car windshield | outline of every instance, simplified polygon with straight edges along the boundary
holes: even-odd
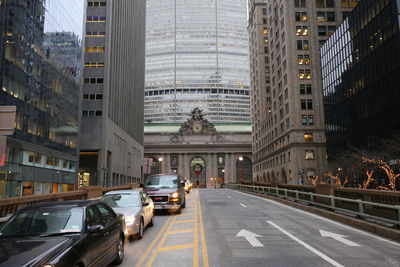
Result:
[[[43,207],[32,210],[28,210],[17,213],[0,231],[0,237],[17,236],[31,236],[40,235],[63,234],[81,232],[83,221],[83,208],[75,207]]]
[[[128,207],[139,207],[141,203],[139,196],[137,193],[125,193],[123,194],[111,194],[105,195],[100,199],[105,202],[106,202],[109,206],[113,208]]]
[[[178,178],[175,176],[155,176],[153,177],[148,177],[147,181],[145,185],[145,188],[177,188],[178,186]]]

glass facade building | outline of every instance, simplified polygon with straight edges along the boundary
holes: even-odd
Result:
[[[16,115],[13,135],[6,137],[5,160],[0,162],[0,198],[42,194],[74,190],[77,179],[76,173],[77,155],[79,80],[76,63],[73,68],[68,64],[53,64],[56,60],[52,62],[53,48],[45,45],[49,32],[55,33],[59,32],[74,39],[74,50],[69,52],[79,59],[81,51],[79,37],[81,33],[83,18],[79,14],[79,1],[73,1],[69,4],[62,0],[47,1],[43,0],[22,1],[18,0],[1,0],[0,8],[0,105],[11,106],[16,106]],[[67,44],[65,41],[58,44]]]
[[[183,122],[195,107],[200,107],[212,122],[250,122],[250,102],[247,18],[247,0],[215,0],[211,1],[197,0],[148,0],[147,5],[145,103],[145,122]]]
[[[400,0],[365,0],[360,3],[321,48],[322,70],[328,156],[333,159],[352,147],[365,148],[372,148],[378,145],[381,140],[388,137],[392,131],[400,131],[400,92],[399,88],[400,78],[400,35],[399,28]]]

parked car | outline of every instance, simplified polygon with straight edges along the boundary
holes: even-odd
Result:
[[[153,200],[156,210],[172,210],[180,213],[182,208],[185,208],[186,204],[185,196],[184,181],[181,182],[179,176],[174,174],[158,174],[156,175],[152,175],[148,177],[146,182],[144,185],[144,190],[149,196]]]
[[[148,197],[146,193],[139,190],[114,190],[116,191],[111,191],[102,196],[101,200],[108,204],[115,212],[123,215],[125,219],[125,236],[131,237],[135,236],[140,240],[143,236],[143,231],[146,226],[154,226],[154,204],[152,200]]]
[[[45,203],[24,208],[15,213],[0,229],[0,266],[27,266],[52,267],[87,266],[106,266],[112,262],[116,264],[122,263],[124,256],[124,224],[122,215],[117,215],[106,203],[99,201],[81,200],[77,201],[69,201]]]

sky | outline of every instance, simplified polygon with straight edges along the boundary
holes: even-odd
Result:
[[[83,23],[84,9],[85,0],[46,0],[45,28],[45,32],[73,32],[79,36],[82,40],[83,27]]]

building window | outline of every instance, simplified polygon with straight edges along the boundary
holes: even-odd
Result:
[[[88,2],[88,7],[106,7],[106,2],[101,2],[98,1],[94,2]]]
[[[298,60],[297,60],[299,65],[309,65],[310,63],[310,56],[308,55],[298,55]]]
[[[301,99],[301,109],[304,110],[312,110],[313,108],[312,100],[310,99]]]
[[[301,69],[299,70],[299,74],[298,76],[300,80],[304,80],[304,79],[308,80],[311,79],[311,73],[310,69]]]
[[[307,26],[296,26],[296,35],[299,36],[307,36],[308,34],[308,30]]]
[[[101,84],[105,81],[104,80],[103,78],[84,78],[84,84]]]
[[[305,133],[304,136],[304,141],[308,143],[314,142],[313,141],[313,134],[311,133]]]
[[[312,150],[306,150],[305,153],[305,159],[308,160],[314,160],[314,151]]]
[[[86,37],[105,37],[105,32],[86,32]]]
[[[317,22],[325,22],[326,20],[325,14],[327,13],[324,12],[317,12]]]
[[[87,16],[87,20],[85,21],[90,22],[104,22],[106,21],[106,17],[92,16]]]
[[[326,26],[318,26],[318,36],[326,36],[327,33]]]
[[[341,7],[346,8],[353,8],[357,6],[360,1],[361,0],[342,0]]]
[[[301,124],[304,125],[314,125],[314,116],[312,115],[301,115]]]
[[[297,8],[305,8],[306,6],[306,0],[294,0],[294,6]]]
[[[105,51],[105,47],[103,46],[88,46],[90,47],[85,47],[85,52],[88,53],[104,53]]]
[[[104,62],[85,62],[84,67],[87,68],[103,68],[104,66]]]
[[[300,50],[309,50],[309,44],[308,40],[297,40],[297,49]]]
[[[335,32],[336,28],[336,26],[328,26],[328,28],[327,32],[328,36],[330,36]]]
[[[307,20],[307,13],[305,12],[295,12],[295,21],[300,22],[306,22]]]
[[[336,19],[335,12],[327,12],[327,20],[328,22],[332,22],[336,21]]]
[[[300,90],[300,94],[312,94],[312,85],[310,84],[300,84],[299,86]]]
[[[36,152],[28,152],[28,161],[31,163],[40,164],[41,162],[41,157],[42,155],[40,153]]]

